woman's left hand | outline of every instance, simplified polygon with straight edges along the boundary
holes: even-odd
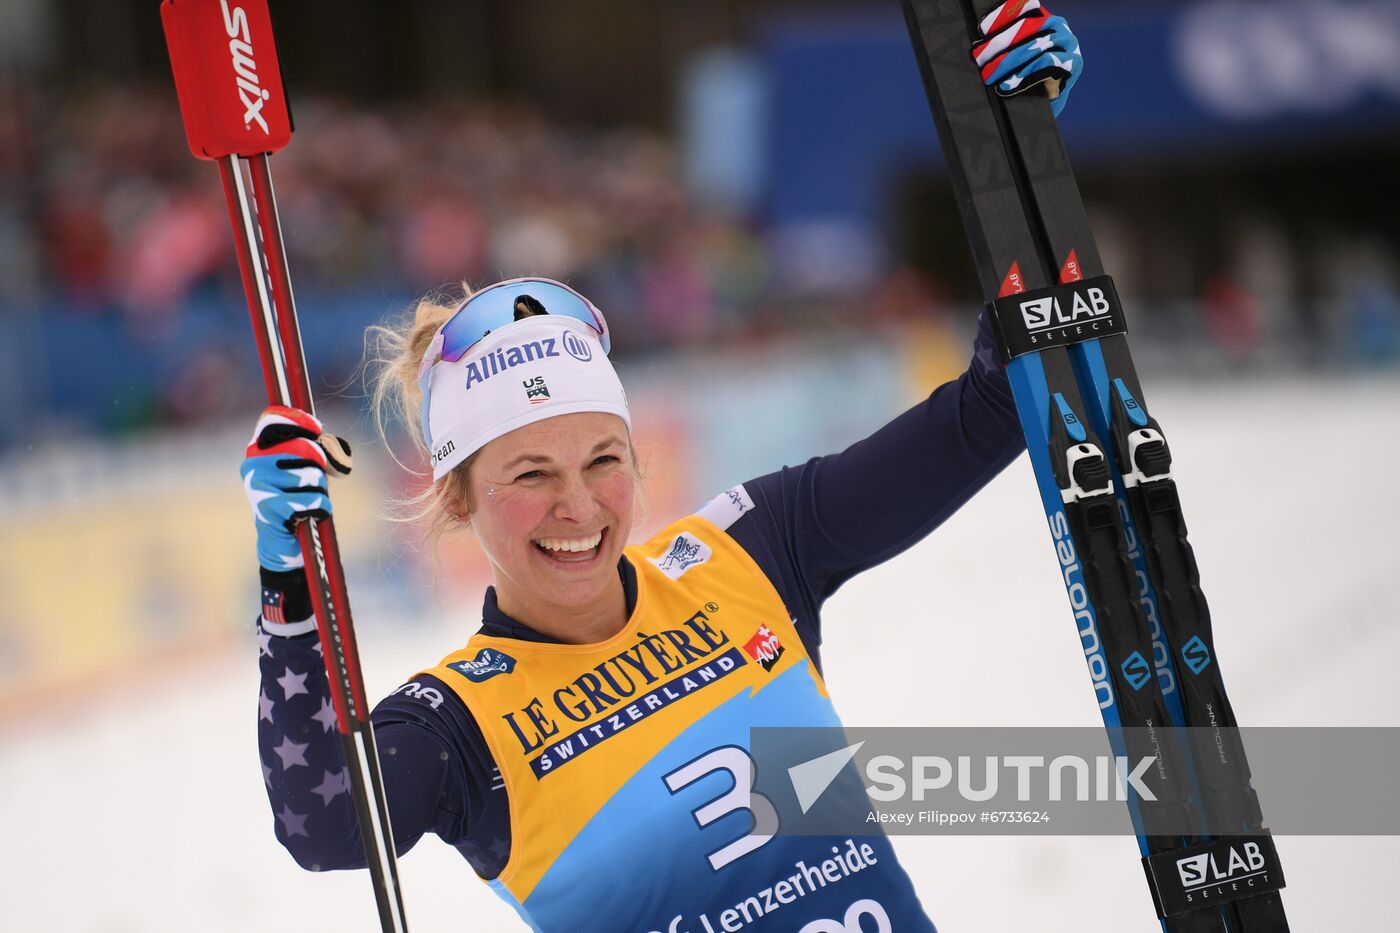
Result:
[[[1079,78],[1083,63],[1078,41],[1062,17],[1050,14],[1038,0],[1005,0],[983,18],[979,27],[984,40],[975,44],[972,53],[986,84],[993,87],[999,95],[1008,97],[1045,83],[1054,114],[1059,115],[1072,88]]]

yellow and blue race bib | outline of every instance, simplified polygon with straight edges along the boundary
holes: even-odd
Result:
[[[825,687],[773,585],[739,544],[705,518],[690,515],[626,554],[637,571],[637,603],[624,629],[606,642],[586,645],[543,643],[478,635],[429,672],[455,690],[477,720],[506,785],[512,833],[511,858],[491,885],[536,931],[593,933],[732,933],[780,930],[801,933],[880,933],[933,930],[885,837],[803,837],[772,834],[772,805],[751,790],[753,771],[748,730],[758,726],[839,726]]]

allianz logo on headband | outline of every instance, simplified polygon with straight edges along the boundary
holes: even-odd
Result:
[[[469,390],[474,384],[484,382],[492,377],[517,366],[547,358],[557,358],[561,356],[559,344],[567,355],[580,362],[590,362],[593,354],[592,348],[586,340],[578,334],[566,332],[562,338],[548,337],[490,351],[482,357],[468,361],[466,367],[467,378],[464,388]]]

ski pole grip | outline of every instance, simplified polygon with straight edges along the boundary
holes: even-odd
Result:
[[[248,157],[278,151],[290,141],[292,125],[277,55],[267,0],[162,0],[161,14],[188,143],[194,157],[209,160],[230,156]]]

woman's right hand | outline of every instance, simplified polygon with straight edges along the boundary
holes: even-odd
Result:
[[[351,469],[350,445],[336,436],[324,433],[320,420],[305,412],[284,406],[270,406],[261,413],[240,469],[246,495],[254,513],[259,564],[270,571],[287,571],[304,567],[304,561],[295,532],[296,523],[308,517],[327,518],[333,512],[327,487],[327,475],[347,475]]]

